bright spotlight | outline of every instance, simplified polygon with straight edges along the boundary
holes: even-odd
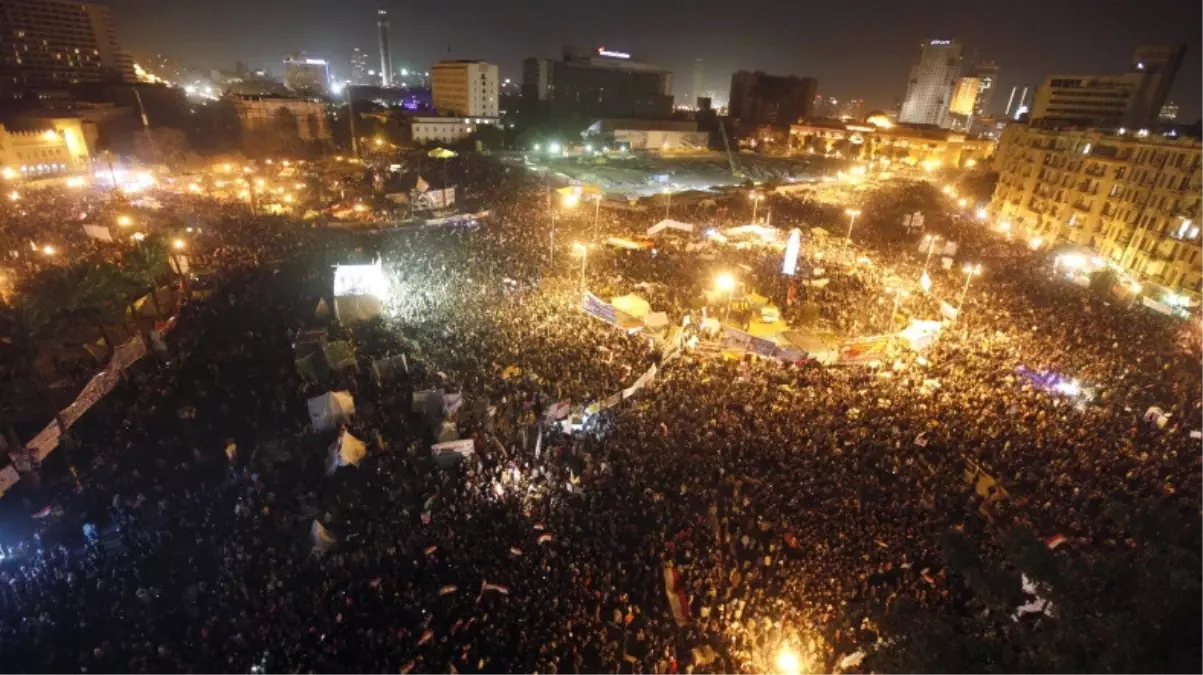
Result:
[[[800,675],[802,668],[801,659],[795,651],[788,647],[783,647],[778,652],[775,658],[775,664],[778,675]]]

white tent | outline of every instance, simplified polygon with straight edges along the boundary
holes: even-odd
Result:
[[[369,295],[351,295],[334,298],[334,310],[335,318],[345,324],[360,322],[382,314],[382,302],[379,298]]]
[[[350,465],[355,467],[366,455],[366,444],[344,430],[338,439],[331,447],[331,459],[328,472],[333,473],[338,467]]]
[[[611,303],[617,310],[637,319],[641,319],[651,312],[650,303],[639,296],[634,294],[628,294],[628,295],[612,298]]]
[[[657,234],[667,229],[674,229],[692,233],[694,230],[694,225],[670,219],[665,219],[647,229],[647,235],[650,236]]]
[[[312,398],[307,403],[310,420],[315,431],[320,431],[336,427],[340,423],[349,420],[354,414],[355,410],[353,397],[346,391],[336,391]]]

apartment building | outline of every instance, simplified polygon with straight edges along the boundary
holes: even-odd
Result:
[[[1038,237],[1050,244],[1070,243],[1090,247],[1105,260],[1143,281],[1159,284],[1198,301],[1203,281],[1203,253],[1200,246],[1200,229],[1203,225],[1203,146],[1197,138],[1156,136],[1143,131],[1088,129],[1051,129],[1013,123],[1004,130],[993,164],[1000,177],[988,210],[995,219],[1008,222],[1025,236]]]

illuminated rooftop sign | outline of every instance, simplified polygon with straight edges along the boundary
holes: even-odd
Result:
[[[614,58],[625,59],[631,58],[631,54],[627,53],[607,50],[605,47],[598,47],[598,54],[602,56]]]
[[[931,40],[930,45],[947,45],[951,44],[951,40]]]

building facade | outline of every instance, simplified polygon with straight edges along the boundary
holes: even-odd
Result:
[[[439,116],[414,116],[410,120],[411,140],[416,144],[423,144],[433,142],[451,144],[466,138],[476,131],[480,125],[498,126],[500,122],[498,117],[484,118],[466,118]]]
[[[961,44],[954,40],[935,39],[920,45],[919,57],[911,70],[906,94],[899,116],[899,122],[907,124],[923,124],[947,127],[950,123],[948,111],[961,70]]]
[[[4,87],[43,88],[86,83],[117,82],[136,82],[132,59],[120,49],[110,10],[107,6],[95,3],[64,0],[1,0],[0,5],[0,82]]]
[[[697,121],[673,120],[605,119],[597,121],[582,133],[585,139],[594,143],[595,147],[618,146],[634,151],[671,152],[694,152],[708,150],[709,132],[700,131]]]
[[[807,119],[790,126],[789,141],[791,152],[798,154],[816,154],[866,160],[885,159],[911,166],[920,166],[932,169],[971,166],[988,160],[994,154],[995,142],[989,139],[970,139],[964,133],[927,126],[896,125],[885,127],[863,122],[844,122],[832,119]]]
[[[600,47],[595,50],[565,48],[562,60],[527,58],[523,64],[523,105],[556,118],[668,118],[673,112],[672,75],[668,70],[635,59],[630,54]]]
[[[795,123],[801,119],[813,115],[818,86],[817,79],[809,77],[783,76],[769,75],[760,71],[738,71],[732,76],[727,113],[749,127],[764,125],[778,125],[784,127]],[[839,103],[832,99],[831,105],[835,107]]]
[[[455,60],[436,63],[431,70],[432,101],[435,108],[442,114],[469,117],[484,117],[495,118],[499,116],[499,69],[497,65],[475,60]]]
[[[329,70],[327,62],[321,59],[295,58],[289,58],[284,61],[284,84],[291,92],[303,96],[310,96],[325,97],[329,95]]]
[[[1080,126],[1122,126],[1138,128],[1155,123],[1184,56],[1185,47],[1180,45],[1165,46],[1143,46],[1134,51],[1128,71],[1114,75],[1050,75],[1038,89],[1035,95],[1030,117],[1031,121],[1043,120]]]
[[[991,115],[990,108],[993,100],[999,69],[996,63],[992,61],[975,63],[969,71],[969,76],[977,78],[979,85],[978,91],[973,112],[973,117],[986,117]]]
[[[325,105],[321,100],[264,96],[237,96],[232,99],[244,135],[262,133],[273,129],[281,109],[287,110],[296,120],[297,134],[300,140],[308,142],[329,140],[330,130],[327,121]]]
[[[21,130],[9,129],[0,124],[0,172],[5,180],[42,178],[84,169],[89,163],[88,131],[81,120],[72,118],[52,118],[38,121],[37,129]]]
[[[1203,221],[1203,168],[1203,146],[1198,139],[1090,129],[1057,130],[1013,123],[1004,131],[994,162],[1000,176],[989,209],[991,215],[1028,235],[1053,245],[1064,242],[1090,247],[1106,260],[1146,283],[1156,283],[1199,300],[1203,256],[1200,249],[1200,228]]]

